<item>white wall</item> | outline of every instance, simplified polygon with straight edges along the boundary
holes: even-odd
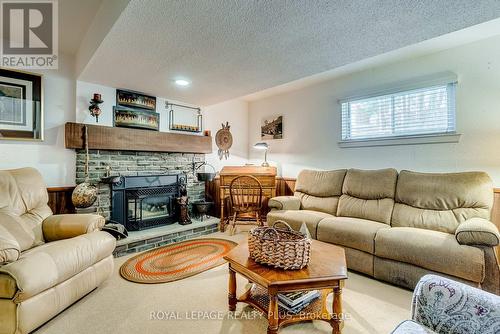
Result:
[[[226,102],[206,107],[202,107],[203,119],[203,128],[211,130],[213,138],[213,153],[206,156],[207,162],[214,166],[218,172],[225,165],[242,165],[247,162],[248,152],[248,106],[247,102],[240,100],[231,100]],[[78,123],[96,124],[95,120],[88,111],[89,101],[92,97],[94,93],[100,93],[104,102],[100,106],[102,113],[99,119],[98,125],[109,126],[113,125],[112,114],[113,116],[113,108],[116,104],[116,88],[81,81],[77,81],[76,86],[76,119]],[[221,123],[225,123],[227,120],[230,124],[233,137],[233,146],[230,151],[230,159],[219,160],[217,153],[218,148],[215,144],[215,134],[221,127]],[[165,107],[165,101],[182,104],[186,104],[185,103],[160,97],[157,97],[157,101],[156,112],[160,113],[160,131],[169,132],[169,114]],[[182,117],[188,117],[193,114],[180,108],[174,108],[175,112],[176,122],[182,123]],[[187,132],[179,132],[185,134]]]
[[[492,177],[496,186],[500,185],[500,36],[499,36],[425,56],[387,64],[329,80],[322,83],[254,101],[249,102],[249,144],[260,140],[260,122],[264,116],[284,114],[284,139],[268,141],[270,145],[269,160],[278,166],[283,176],[295,177],[302,168],[332,169],[349,167],[371,169],[388,167],[426,171],[449,172],[471,170],[482,170],[488,172]],[[337,145],[340,130],[339,117],[340,110],[339,99],[388,84],[446,71],[451,71],[457,74],[459,79],[457,94],[457,131],[463,134],[459,143],[353,148],[341,148]],[[261,152],[249,149],[250,158],[256,161],[261,159]]]
[[[112,108],[115,104],[116,96],[116,88],[80,81],[76,81],[74,71],[74,58],[61,55],[58,70],[36,71],[43,75],[45,131],[45,140],[40,142],[0,141],[0,169],[20,168],[30,166],[38,169],[42,174],[48,186],[69,186],[75,184],[75,150],[66,149],[64,143],[64,123],[69,122],[77,122],[91,124],[96,124],[94,119],[88,112],[89,101],[94,93],[101,93],[104,103],[100,106],[103,111],[98,124],[112,127]],[[203,108],[204,120],[204,129],[211,129],[213,137],[220,127],[220,123],[229,121],[233,134],[234,142],[229,160],[219,160],[217,156],[217,146],[213,143],[214,153],[207,155],[207,160],[219,170],[224,165],[240,165],[247,162],[248,133],[247,110],[247,102],[234,100],[216,105]],[[157,102],[157,110],[160,114],[160,131],[168,131],[168,113],[165,109],[165,98],[158,97]],[[182,123],[182,109],[178,109],[176,119]],[[178,101],[168,100],[172,102],[184,104]]]
[[[79,123],[92,124],[106,126],[113,126],[113,107],[116,106],[116,88],[82,81],[76,81],[76,121]],[[165,108],[165,103],[168,99],[169,102],[185,105],[189,105],[185,103],[161,97],[157,97],[156,108],[156,112],[160,114],[160,131],[165,132],[169,132],[169,112]],[[100,93],[104,102],[99,106],[102,112],[97,123],[95,118],[91,116],[88,109],[90,100],[94,93]],[[182,108],[174,107],[175,113],[174,112],[176,123],[184,124],[183,117],[192,121],[188,123],[192,124],[194,112]],[[187,132],[179,132],[185,134]]]
[[[249,145],[248,138],[248,102],[236,99],[203,108],[205,129],[211,130],[213,139],[213,153],[206,156],[206,162],[214,166],[218,172],[225,165],[243,165],[248,162],[248,149]],[[220,160],[217,153],[218,149],[215,143],[215,138],[216,132],[228,121],[233,139],[233,144],[230,150],[230,155],[229,159]]]
[[[59,54],[59,70],[48,70],[32,71],[43,74],[45,133],[45,140],[41,142],[0,141],[0,169],[20,168],[30,166],[38,169],[42,174],[48,186],[57,186],[74,185],[75,173],[75,152],[64,148],[64,123],[75,120],[74,108],[75,104],[75,91],[74,58]]]
[[[113,108],[116,104],[116,88],[80,81],[76,81],[76,122],[78,123],[93,124],[107,126],[113,126],[112,112]],[[101,111],[102,111],[97,124],[95,118],[90,115],[88,108],[94,93],[101,93],[103,102],[100,106]]]

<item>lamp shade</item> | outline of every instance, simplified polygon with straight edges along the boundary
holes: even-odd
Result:
[[[252,146],[256,149],[263,150],[267,150],[269,149],[269,145],[267,143],[263,142],[259,142],[253,145],[255,146]]]

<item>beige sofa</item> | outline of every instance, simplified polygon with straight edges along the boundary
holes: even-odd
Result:
[[[295,230],[305,223],[314,239],[345,247],[348,268],[385,281],[413,289],[421,277],[430,273],[438,273],[498,294],[500,287],[500,273],[493,247],[499,244],[500,236],[496,226],[489,221],[493,202],[493,191],[491,179],[484,172],[472,172],[440,174],[405,171],[398,173],[395,169],[367,170],[345,170],[323,171],[304,170],[298,175],[294,196],[275,197],[268,202],[271,210],[267,217],[268,223],[285,219]]]
[[[99,215],[53,215],[47,204],[48,198],[46,187],[40,174],[32,167],[14,170],[0,171],[0,334],[27,333],[32,331],[95,288],[110,276],[113,270],[113,260],[112,253],[115,247],[115,239],[108,233],[99,231],[105,220]]]

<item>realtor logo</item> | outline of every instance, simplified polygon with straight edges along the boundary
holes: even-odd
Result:
[[[57,0],[24,1],[20,0],[3,0],[1,2],[1,57],[0,66],[12,68],[33,69],[56,69],[58,65],[58,21]]]

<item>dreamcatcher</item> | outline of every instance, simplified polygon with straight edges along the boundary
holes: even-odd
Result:
[[[225,123],[227,124],[222,123],[222,129],[218,130],[215,137],[215,142],[219,149],[218,152],[219,159],[222,160],[223,158],[228,159],[229,155],[229,149],[231,148],[233,141],[232,135],[230,131],[230,126],[228,122]]]

